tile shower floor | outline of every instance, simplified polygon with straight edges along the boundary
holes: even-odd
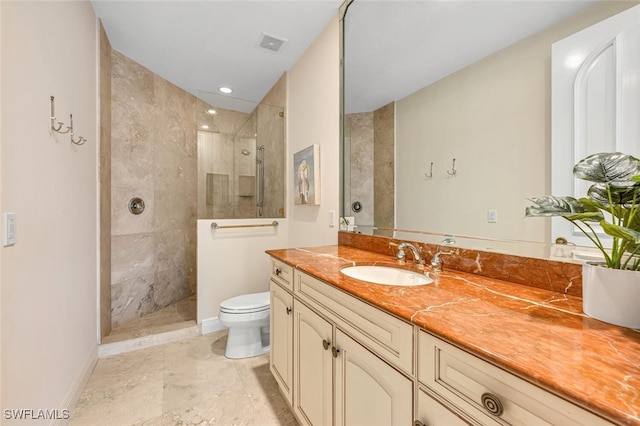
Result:
[[[70,424],[74,426],[125,425],[165,426],[170,425],[266,425],[298,425],[269,370],[268,355],[238,360],[230,360],[224,357],[227,330],[99,359],[97,364],[72,415]]]
[[[129,321],[112,329],[110,335],[103,338],[101,343],[105,344],[117,342],[164,332],[177,330],[195,325],[196,313],[196,296],[194,295],[154,312],[137,319]]]

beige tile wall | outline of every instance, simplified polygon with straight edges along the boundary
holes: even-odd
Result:
[[[394,145],[395,141],[394,128],[394,103],[392,102],[372,112],[367,112],[347,114],[345,118],[345,143],[348,148],[349,166],[345,172],[350,183],[345,192],[350,193],[345,208],[345,216],[354,216],[356,225],[363,226],[394,227]],[[351,203],[358,201],[364,206],[360,212],[352,212]]]
[[[99,155],[100,167],[99,171],[100,187],[100,322],[100,330],[101,338],[107,336],[111,331],[111,55],[112,49],[103,27],[100,22],[100,129],[100,150]]]
[[[156,75],[118,52],[112,51],[111,103],[112,137],[111,221],[112,233],[111,299],[112,325],[117,325],[161,308],[196,293],[196,185],[197,155],[196,132],[197,102],[195,97]],[[135,196],[145,201],[145,211],[137,216],[128,212],[128,201]]]

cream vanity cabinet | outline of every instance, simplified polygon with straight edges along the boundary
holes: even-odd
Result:
[[[292,280],[293,268],[272,258],[271,263],[270,302],[271,306],[270,331],[271,346],[270,351],[270,369],[287,401],[292,405],[293,361],[293,296],[290,292],[292,288]]]
[[[413,421],[413,395],[414,381],[398,369],[404,367],[411,373],[413,336],[412,325],[396,318],[308,275],[296,270],[294,274],[294,402],[293,409],[299,420],[306,425],[356,425],[360,424],[399,425],[410,425]]]
[[[306,425],[396,425],[412,424],[413,381],[394,369],[340,329],[336,324],[324,318],[301,302],[296,299],[294,311],[294,411],[299,420]]]
[[[273,279],[274,269],[272,265],[271,298],[272,302],[271,335],[272,343],[270,359],[271,369],[285,397],[289,398],[297,418],[304,425],[348,425],[367,424],[390,425],[412,425],[413,419],[414,381],[411,377],[413,373],[413,326],[363,302],[339,290],[297,270],[293,271],[293,295],[288,292],[281,281]],[[281,354],[290,348],[293,361],[293,376],[291,384],[282,378],[289,367]],[[290,319],[293,327],[293,342],[281,337],[288,328]],[[287,314],[286,305],[293,300],[291,315]]]

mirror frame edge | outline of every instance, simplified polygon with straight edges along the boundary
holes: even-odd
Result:
[[[340,218],[345,216],[344,182],[345,174],[345,137],[345,68],[344,64],[345,54],[345,18],[349,8],[354,0],[345,0],[341,5],[339,9],[339,63],[340,67],[339,88],[340,93],[339,106],[339,164],[341,165],[339,169],[339,225],[341,222]]]

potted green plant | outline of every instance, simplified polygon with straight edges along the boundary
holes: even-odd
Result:
[[[526,208],[526,217],[540,217],[559,216],[573,223],[599,250],[604,258],[604,263],[587,262],[583,264],[583,311],[590,316],[608,323],[634,328],[640,328],[640,310],[637,305],[640,300],[640,227],[640,160],[629,155],[617,152],[611,153],[599,153],[588,156],[575,165],[573,171],[574,177],[594,183],[583,198],[546,196],[529,200],[537,205]],[[610,237],[606,246],[599,232],[603,232]],[[595,224],[600,225],[600,231],[595,228]]]

